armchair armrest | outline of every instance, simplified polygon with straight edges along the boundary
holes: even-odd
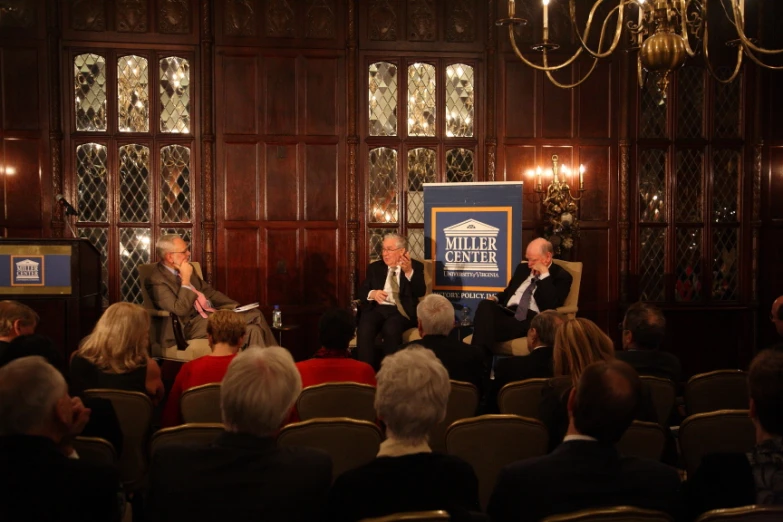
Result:
[[[570,305],[572,306],[565,306],[559,307],[555,309],[558,313],[566,315],[571,315],[575,316],[578,311],[578,306],[574,305]]]
[[[171,315],[168,311],[154,309],[146,308],[147,312],[150,317],[158,317],[167,318]]]

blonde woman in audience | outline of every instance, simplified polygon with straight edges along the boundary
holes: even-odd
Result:
[[[112,305],[107,309],[97,323],[91,334],[83,340],[80,347],[72,356],[70,366],[71,387],[74,394],[79,395],[86,389],[103,388],[143,392],[150,396],[156,405],[163,397],[164,391],[159,365],[149,356],[149,338],[150,320],[146,311],[141,306],[121,301]]]

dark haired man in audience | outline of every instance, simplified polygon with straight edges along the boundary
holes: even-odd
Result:
[[[109,467],[94,466],[73,457],[68,439],[80,432],[90,415],[90,410],[85,408],[79,400],[69,397],[65,381],[61,374],[41,357],[31,356],[15,360],[0,368],[0,479],[0,520],[6,521],[111,522],[119,520],[123,503],[119,478],[116,471]]]
[[[12,340],[21,335],[28,335],[34,333],[37,325],[40,319],[37,313],[28,306],[16,301],[8,300],[0,301],[0,358]]]
[[[500,474],[488,507],[488,513],[494,522],[534,521],[553,514],[571,512],[594,507],[626,505],[662,511],[672,514],[679,513],[679,498],[680,478],[675,469],[655,461],[621,456],[614,447],[633,420],[642,396],[642,385],[637,373],[625,362],[614,360],[590,364],[583,372],[576,388],[572,389],[568,399],[569,428],[562,444],[549,455],[518,462],[505,467]]]
[[[660,309],[647,303],[638,302],[631,305],[626,312],[622,325],[623,330],[622,339],[623,351],[616,353],[616,358],[625,361],[636,369],[639,374],[669,379],[678,384],[681,377],[681,365],[679,359],[673,354],[659,350],[666,333],[666,320]]]
[[[770,314],[770,319],[775,327],[778,334],[782,341],[772,346],[774,349],[783,351],[783,296],[780,296],[773,302]]]
[[[748,380],[750,394],[749,405],[749,414],[755,427],[756,446],[748,453],[705,455],[697,472],[688,481],[685,488],[690,514],[695,517],[707,510],[756,504],[761,505],[783,505],[783,352],[775,350],[764,350],[755,357],[750,366]]]

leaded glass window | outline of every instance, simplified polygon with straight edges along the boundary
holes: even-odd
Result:
[[[191,102],[190,81],[190,64],[188,60],[177,56],[172,56],[160,59],[160,131],[168,133],[190,133]]]
[[[119,256],[120,266],[121,296],[123,301],[141,303],[142,299],[140,283],[136,267],[141,264],[150,262],[151,242],[151,236],[149,228],[120,228],[120,235]]]
[[[646,301],[665,301],[665,294],[664,276],[665,272],[665,250],[666,228],[643,228],[641,232],[640,267],[640,299]]]
[[[434,150],[423,148],[417,148],[408,151],[408,174],[407,178],[408,186],[407,199],[408,209],[408,223],[424,224],[423,184],[435,182],[436,154]]]
[[[391,148],[381,147],[370,151],[369,166],[369,208],[370,212],[369,221],[376,223],[398,223],[397,155],[397,151]]]
[[[103,56],[91,53],[77,55],[74,59],[75,118],[77,131],[107,131],[107,126],[106,112],[107,108],[107,92],[106,61]]]
[[[474,98],[474,76],[473,67],[465,64],[453,64],[446,67],[446,133],[447,137],[473,137]]]
[[[142,145],[132,144],[119,147],[120,211],[120,221],[131,223],[150,223],[150,205],[149,198],[150,191],[149,182],[149,148]]]
[[[107,156],[107,146],[96,143],[87,143],[76,147],[76,163],[78,190],[78,208],[80,212],[80,220],[88,222],[108,222],[108,187]]]
[[[185,223],[190,222],[191,211],[190,160],[190,149],[184,146],[176,145],[162,147],[160,156],[161,166],[161,220],[165,222],[178,223]]]
[[[130,55],[118,58],[117,67],[118,121],[119,132],[149,132],[149,110],[148,59],[138,56]]]
[[[432,137],[436,136],[436,83],[435,66],[424,63],[414,63],[408,67],[408,135]]]
[[[463,148],[449,149],[446,154],[446,181],[454,183],[469,182],[475,181],[474,176],[474,155],[472,150]]]
[[[641,222],[665,222],[666,216],[666,153],[660,150],[651,149],[642,151],[640,155],[639,178],[640,218]]]
[[[369,104],[368,111],[370,136],[397,136],[397,94],[398,90],[397,79],[397,65],[385,62],[379,62],[369,65]]]

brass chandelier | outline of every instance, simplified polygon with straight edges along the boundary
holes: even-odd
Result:
[[[534,63],[523,55],[515,41],[515,27],[527,25],[527,20],[516,17],[516,0],[508,0],[508,17],[496,21],[497,26],[508,26],[510,43],[517,57],[525,64],[545,73],[550,82],[561,88],[572,88],[584,82],[594,70],[599,59],[608,57],[617,49],[624,26],[630,30],[633,47],[638,49],[637,64],[637,75],[640,87],[644,86],[647,75],[651,76],[663,103],[671,73],[681,67],[688,58],[697,55],[700,40],[706,66],[711,75],[722,83],[730,83],[738,76],[744,55],[763,68],[779,70],[783,67],[764,62],[763,57],[783,54],[783,49],[765,49],[745,35],[745,0],[618,0],[601,22],[597,48],[592,49],[587,42],[597,20],[596,13],[600,5],[611,0],[595,0],[591,8],[583,31],[578,27],[575,0],[569,0],[569,20],[580,44],[573,55],[555,66],[549,63],[549,53],[558,49],[559,45],[549,39],[549,0],[543,0],[543,41],[531,47],[542,54],[542,64]],[[710,60],[708,48],[709,33],[708,18],[708,5],[721,5],[729,21],[734,28],[737,36],[726,44],[736,48],[736,64],[729,78],[721,78],[716,75]],[[584,77],[570,84],[557,81],[551,73],[571,65],[583,52],[592,57],[593,62]],[[609,23],[616,12],[614,35],[607,46],[605,42]]]

